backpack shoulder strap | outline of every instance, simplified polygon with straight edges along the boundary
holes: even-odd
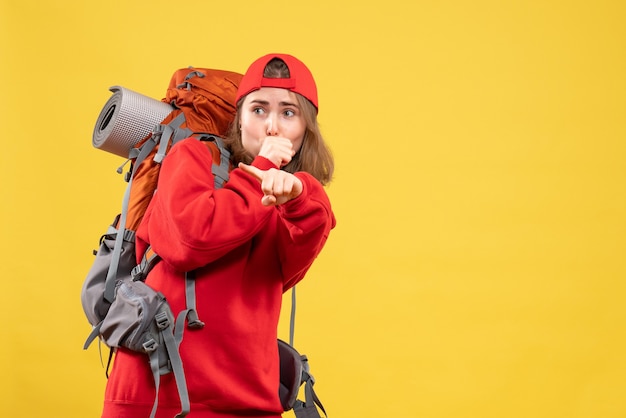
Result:
[[[290,318],[289,339],[289,343],[292,347],[294,345],[295,327],[296,305],[296,286],[292,286],[291,305]]]
[[[224,144],[223,139],[217,136],[209,134],[194,134],[195,137],[201,141],[210,142],[214,143],[219,152],[219,164],[214,161],[212,165],[212,173],[214,176],[215,182],[214,186],[216,190],[223,187],[229,178],[230,166],[230,153]]]
[[[154,251],[151,246],[148,246],[142,257],[140,263],[133,268],[131,272],[131,277],[135,280],[139,280],[144,281],[150,271],[156,264],[160,259],[160,257]]]
[[[221,137],[214,136],[214,141],[220,151],[220,165],[214,164],[213,163],[212,172],[215,178],[215,188],[218,189],[224,186],[229,177],[230,161],[230,153],[225,146]]]

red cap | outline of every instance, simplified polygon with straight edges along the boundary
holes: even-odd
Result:
[[[244,96],[263,87],[269,87],[284,88],[301,95],[310,101],[318,109],[318,101],[316,85],[313,77],[309,69],[299,60],[291,55],[283,54],[268,54],[258,59],[252,63],[243,77],[239,85],[235,101],[236,103]],[[267,78],[263,77],[264,70],[266,66],[273,58],[278,58],[285,62],[290,71],[290,78]]]

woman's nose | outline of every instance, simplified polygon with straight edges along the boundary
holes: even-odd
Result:
[[[267,118],[266,134],[269,136],[277,136],[278,134],[278,126],[276,118],[272,116],[271,116]]]

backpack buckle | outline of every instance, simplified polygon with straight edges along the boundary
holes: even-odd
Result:
[[[140,264],[134,267],[131,271],[131,277],[133,281],[143,281],[145,277],[144,277],[142,265]]]
[[[166,312],[161,312],[156,315],[155,316],[155,321],[159,329],[159,330],[163,330],[167,328],[170,324],[170,322]]]
[[[153,339],[149,339],[151,340],[147,341],[142,345],[145,351],[148,352],[152,352],[156,350],[158,346],[158,343]]]

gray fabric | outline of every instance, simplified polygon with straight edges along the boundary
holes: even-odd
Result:
[[[302,376],[302,381],[305,385],[304,389],[305,393],[305,402],[298,400],[294,403],[293,410],[296,418],[321,418],[319,413],[318,408],[322,410],[326,418],[328,417],[324,408],[316,394],[313,387],[315,381],[309,370],[308,361],[305,355],[301,357],[304,364]]]
[[[118,274],[114,278],[113,283],[119,279],[130,278],[130,272],[135,264],[134,232],[126,230],[121,236],[120,252],[114,254],[114,249],[118,236],[118,232],[115,226],[119,220],[118,215],[100,240],[100,246],[93,264],[85,279],[81,293],[81,302],[85,313],[89,322],[94,326],[98,325],[106,315],[110,307],[111,303],[104,298],[105,289],[107,277],[111,268],[113,258],[117,256],[117,268]],[[127,272],[126,276],[120,276],[123,272]]]
[[[302,368],[303,366],[300,354],[290,345],[281,340],[278,340],[278,345],[280,364],[280,378],[279,395],[283,409],[286,411],[292,409],[295,404],[301,384]]]
[[[93,273],[85,283],[81,297],[82,303],[89,320],[95,327],[85,343],[86,349],[97,336],[110,348],[126,347],[131,350],[148,354],[155,379],[157,395],[151,417],[156,413],[160,375],[174,372],[176,382],[183,409],[177,417],[184,417],[189,411],[189,401],[185,378],[178,349],[180,342],[174,336],[174,316],[164,296],[141,281],[135,281],[129,276],[134,262],[134,239],[130,241],[124,240],[124,250],[120,253],[124,256],[120,261],[120,272],[128,272],[122,277],[118,274],[115,289],[115,297],[112,303],[108,303],[103,297],[106,279],[107,263],[113,255],[111,247],[115,245],[114,235],[108,234],[104,238],[92,269]]]
[[[286,411],[293,409],[296,418],[321,418],[317,408],[321,409],[326,417],[328,417],[322,405],[313,388],[315,381],[309,370],[309,365],[307,355],[302,355],[290,345],[279,339],[278,344],[280,364],[280,378],[279,395],[283,409]],[[297,399],[300,387],[304,384],[305,402]]]
[[[173,315],[162,294],[155,291],[143,282],[130,280],[118,282],[116,297],[102,323],[100,327],[100,334],[103,341],[108,347],[126,347],[134,351],[145,352],[152,351],[151,343],[162,344],[157,325],[154,319],[157,314],[163,312],[173,321]],[[166,362],[161,366],[167,366]]]

